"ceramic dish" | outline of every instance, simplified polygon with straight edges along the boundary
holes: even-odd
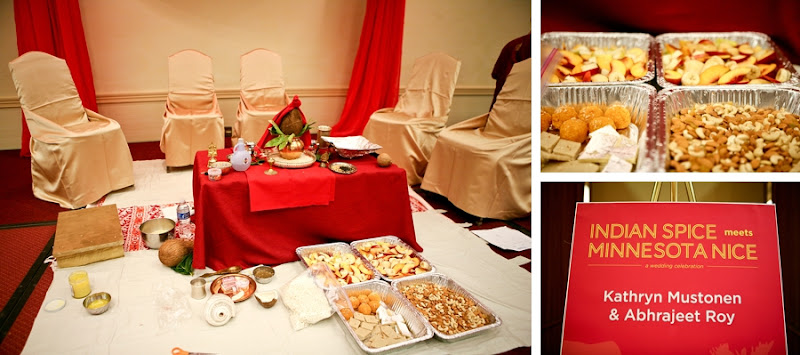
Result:
[[[224,294],[231,297],[232,301],[236,303],[246,300],[256,291],[257,286],[255,280],[243,274],[230,274],[228,275],[220,276],[211,283],[210,288],[210,292],[213,294]]]
[[[336,173],[348,175],[357,172],[357,168],[353,165],[349,163],[341,162],[336,162],[329,165],[329,169],[334,172]]]

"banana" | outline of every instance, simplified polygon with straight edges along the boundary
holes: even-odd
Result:
[[[783,68],[780,68],[776,74],[775,79],[780,82],[784,82],[790,79],[791,75],[791,74],[787,69]]]
[[[625,76],[622,74],[618,72],[611,72],[608,77],[608,81],[625,81]]]
[[[691,60],[687,60],[684,64],[684,67],[686,72],[691,72],[700,73],[704,67],[704,63],[698,60],[693,59],[689,59]]]
[[[746,74],[746,78],[751,80],[759,78],[761,75],[761,69],[754,65],[750,65],[747,67],[751,70]]]
[[[686,71],[681,78],[681,84],[685,86],[689,86],[698,85],[700,82],[700,78],[698,73],[691,71]]]
[[[712,56],[707,60],[705,61],[702,69],[701,72],[710,67],[716,65],[725,65],[725,62],[721,57],[717,56]]]

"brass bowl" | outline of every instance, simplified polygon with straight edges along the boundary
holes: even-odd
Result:
[[[108,310],[111,302],[111,296],[106,292],[98,292],[100,293],[95,293],[88,296],[83,300],[83,306],[90,314],[94,315],[98,315],[103,313]],[[99,307],[95,308],[88,308],[92,303],[101,300],[105,301],[105,304]]]
[[[274,269],[269,266],[260,266],[253,269],[253,275],[255,279],[258,283],[265,284],[271,282],[275,273]]]
[[[231,162],[227,161],[218,161],[214,163],[213,163],[208,167],[211,168],[218,168],[222,171],[222,175],[226,175],[227,174],[232,170],[232,166]]]

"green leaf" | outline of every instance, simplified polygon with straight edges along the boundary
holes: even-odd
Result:
[[[275,132],[279,135],[284,136],[285,134],[281,131],[279,127],[274,121],[270,119],[269,121],[272,126],[271,125],[271,129],[274,129],[274,133]]]
[[[192,265],[193,261],[193,253],[189,253],[183,258],[181,262],[176,265],[173,270],[181,274],[192,276],[194,270]]]
[[[286,141],[286,136],[284,136],[280,135],[282,136],[277,136],[272,139],[265,144],[266,147],[273,147],[278,146]]]

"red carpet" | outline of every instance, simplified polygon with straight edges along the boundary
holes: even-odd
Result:
[[[3,183],[3,197],[0,198],[0,225],[48,221],[56,220],[58,212],[66,211],[57,204],[39,200],[33,196],[30,168],[30,158],[23,158],[19,156],[19,150],[0,151],[0,164],[4,171]]]
[[[35,319],[40,309],[47,291],[53,280],[53,272],[48,266],[17,318],[9,332],[0,344],[0,354],[19,354],[23,349],[32,328]]]
[[[0,258],[3,266],[0,270],[0,279],[2,279],[4,285],[19,285],[36,261],[39,255],[55,232],[56,226],[46,226],[0,230]],[[17,287],[0,287],[0,309],[6,306]]]

